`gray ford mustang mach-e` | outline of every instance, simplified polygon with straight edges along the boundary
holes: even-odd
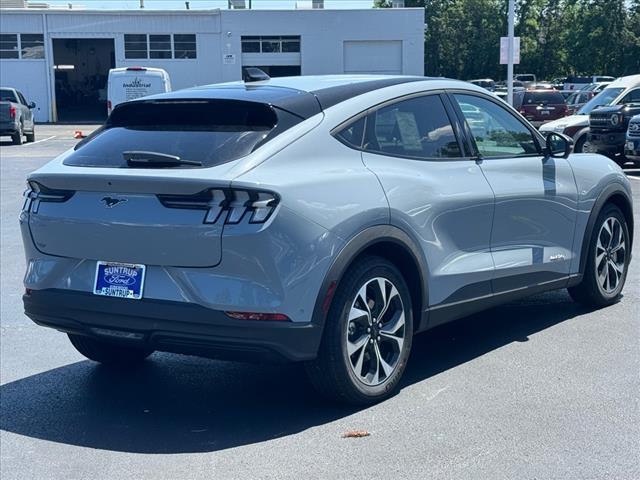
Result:
[[[405,368],[415,333],[492,306],[546,290],[568,288],[574,300],[600,308],[620,298],[630,259],[634,227],[629,181],[612,161],[594,154],[571,154],[570,140],[554,132],[545,139],[517,112],[480,87],[453,80],[392,76],[324,76],[272,79],[207,86],[155,96],[119,105],[100,130],[30,176],[20,219],[27,257],[25,313],[38,324],[67,332],[73,345],[88,358],[107,364],[125,366],[142,361],[155,350],[241,360],[272,359],[305,363],[312,382],[324,393],[347,402],[365,404],[381,400],[394,393]]]

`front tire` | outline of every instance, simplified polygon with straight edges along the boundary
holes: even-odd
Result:
[[[69,339],[76,350],[89,359],[109,366],[118,367],[123,367],[137,364],[145,360],[154,351],[149,349],[106,342],[86,336],[73,334],[68,334]]]
[[[630,238],[627,224],[624,216],[618,207],[612,204],[606,204],[598,216],[588,245],[582,248],[588,248],[587,261],[583,278],[580,284],[567,290],[574,300],[590,307],[600,308],[613,304],[619,299],[626,279],[630,257]]]
[[[393,264],[383,258],[370,256],[362,259],[349,268],[339,285],[327,317],[318,357],[306,365],[310,380],[319,392],[335,400],[360,405],[372,404],[383,400],[394,394],[404,371],[411,348],[413,332],[413,317],[411,297],[403,276]]]

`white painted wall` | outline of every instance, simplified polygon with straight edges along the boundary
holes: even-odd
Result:
[[[0,30],[4,33],[44,33],[46,58],[42,60],[0,60],[0,84],[20,88],[28,99],[37,102],[36,120],[41,122],[53,119],[53,64],[51,38],[114,38],[116,66],[152,66],[168,70],[174,89],[241,79],[242,64],[282,65],[300,63],[302,75],[343,73],[351,71],[378,73],[383,72],[423,75],[423,52],[424,18],[422,9],[370,9],[365,10],[245,10],[137,11],[82,11],[4,10],[0,16]],[[124,33],[196,33],[198,59],[128,60],[124,58]],[[301,35],[301,54],[241,54],[241,39],[242,35]],[[231,54],[236,63],[223,64],[224,54]]]

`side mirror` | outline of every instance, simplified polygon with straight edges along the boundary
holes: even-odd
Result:
[[[29,103],[28,106],[29,109],[33,109],[37,107],[36,106],[35,101],[34,103],[33,101]]]
[[[554,158],[567,158],[572,151],[573,145],[573,140],[569,137],[563,134],[555,132],[550,132],[546,138],[546,144],[544,154]]]

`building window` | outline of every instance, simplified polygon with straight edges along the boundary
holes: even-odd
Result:
[[[149,55],[151,59],[168,59],[172,58],[171,35],[149,35]]]
[[[196,39],[196,34],[124,34],[125,46],[125,59],[193,59],[197,58]]]
[[[0,34],[0,59],[19,59],[18,40],[18,34]]]
[[[243,36],[241,40],[243,53],[300,53],[300,36]]]
[[[194,59],[197,57],[196,48],[196,34],[173,34],[174,48],[174,58],[181,59]]]
[[[147,34],[124,34],[125,48],[125,59],[144,59],[148,58]]]
[[[21,58],[26,59],[44,59],[44,38],[43,34],[20,34],[21,46]]]
[[[0,34],[0,59],[44,59],[44,38],[43,34]]]

